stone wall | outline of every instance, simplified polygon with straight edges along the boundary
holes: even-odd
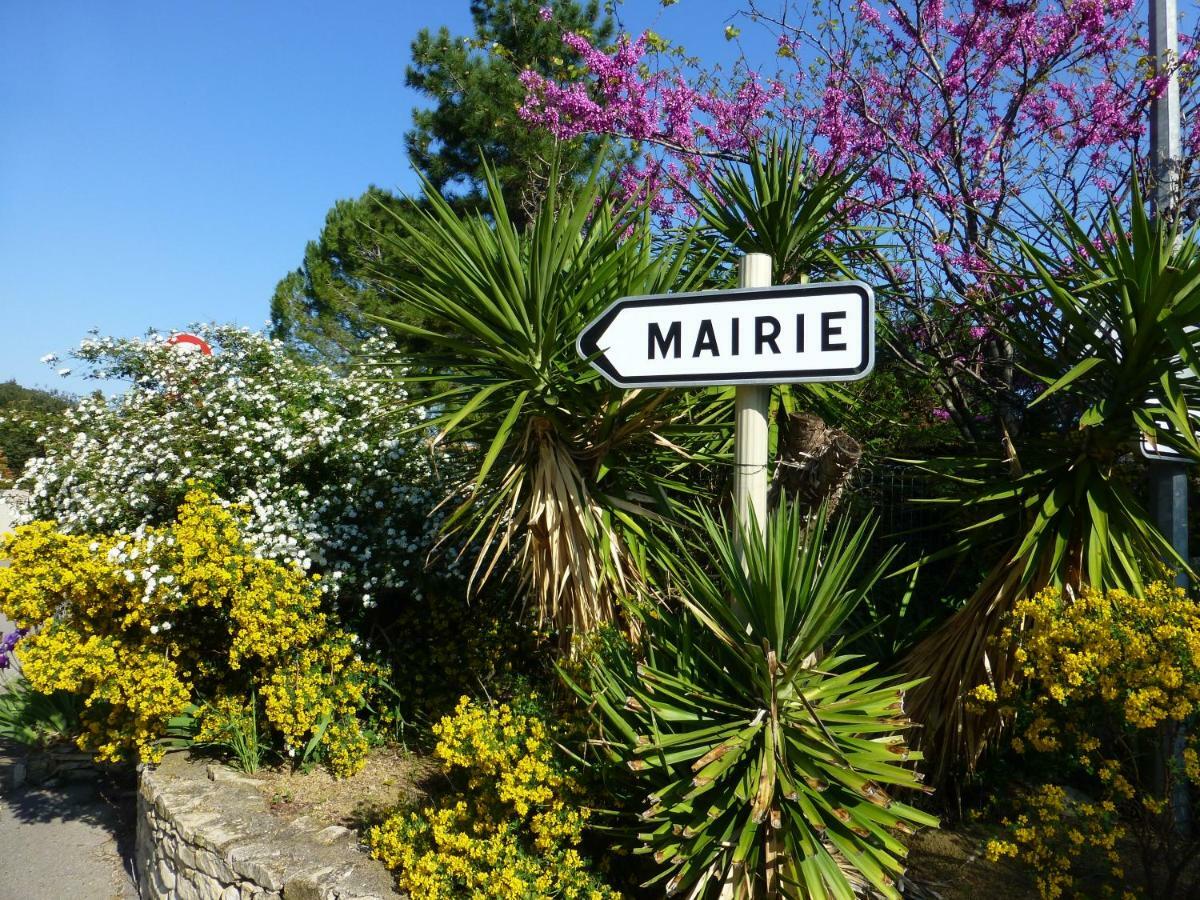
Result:
[[[136,859],[141,900],[269,900],[381,900],[404,897],[394,890],[392,878],[382,865],[358,849],[356,836],[350,829],[313,822],[304,817],[287,821],[272,814],[255,781],[227,767],[190,760],[184,753],[171,753],[157,767],[142,767],[139,776]]]

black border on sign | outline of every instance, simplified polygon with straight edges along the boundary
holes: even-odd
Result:
[[[795,285],[779,285],[769,287],[635,296],[618,299],[580,333],[576,343],[577,352],[614,385],[628,388],[651,387],[685,387],[694,386],[851,381],[866,377],[874,368],[874,294],[870,286],[860,281],[846,281]],[[783,299],[817,295],[848,295],[859,296],[862,306],[863,331],[860,366],[837,369],[793,369],[750,373],[728,372],[682,375],[677,378],[658,376],[623,376],[601,352],[597,342],[615,318],[625,309],[652,306],[664,307],[722,302]]]

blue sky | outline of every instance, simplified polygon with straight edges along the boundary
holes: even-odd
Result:
[[[77,391],[95,386],[73,376],[62,380],[37,360],[45,353],[69,351],[92,327],[117,336],[181,327],[192,321],[224,321],[259,327],[267,320],[269,299],[278,279],[299,264],[305,243],[316,236],[333,201],[360,193],[370,184],[411,191],[415,183],[403,153],[403,136],[418,98],[402,84],[411,41],[420,28],[447,25],[456,33],[469,34],[468,0],[322,3],[304,2],[48,2],[0,4],[0,379]],[[634,30],[649,25],[707,58],[729,60],[733,48],[720,37],[734,1],[686,0],[664,11],[657,0],[628,0],[621,17]]]

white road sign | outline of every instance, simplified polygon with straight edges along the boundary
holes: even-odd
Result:
[[[870,287],[858,281],[842,282],[630,297],[616,301],[581,333],[576,344],[578,352],[615,385],[628,388],[845,381],[862,379],[874,366],[874,296]]]
[[[1140,437],[1140,450],[1143,457],[1151,461],[1168,462],[1192,462],[1183,453],[1164,443],[1160,443],[1152,436],[1143,432]],[[1159,429],[1165,432],[1171,431],[1172,425],[1165,419],[1156,419],[1155,423]],[[1151,409],[1162,406],[1160,401],[1154,398],[1149,398],[1146,405]],[[1200,411],[1190,409],[1189,414],[1195,421],[1200,422]]]

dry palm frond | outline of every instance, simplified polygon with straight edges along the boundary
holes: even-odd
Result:
[[[539,606],[538,614],[541,621],[570,622],[575,630],[585,632],[616,619],[615,598],[628,592],[630,572],[623,536],[615,529],[606,526],[604,510],[597,503],[573,458],[544,424],[536,421],[527,436],[531,456],[536,456],[528,498],[520,517],[526,533],[519,559]]]
[[[1152,433],[1186,459],[1200,461],[1200,446],[1187,411],[1200,405],[1200,383],[1180,377],[1187,367],[1200,372],[1200,331],[1189,330],[1200,318],[1200,230],[1178,237],[1171,223],[1150,222],[1135,184],[1127,220],[1116,204],[1089,230],[1064,212],[1062,229],[1046,225],[1055,245],[1046,251],[1017,240],[1027,267],[1011,275],[1013,311],[1003,327],[1024,372],[1043,386],[1025,407],[1023,439],[1005,435],[1005,460],[990,467],[1003,475],[973,479],[961,473],[989,470],[985,462],[955,459],[946,468],[961,482],[976,482],[978,494],[966,507],[980,513],[956,545],[936,555],[971,554],[996,543],[993,532],[1017,521],[1014,537],[966,606],[915,648],[904,664],[905,674],[928,679],[912,693],[912,716],[925,728],[921,739],[939,780],[973,765],[1002,724],[994,713],[981,715],[966,710],[966,693],[985,682],[997,688],[1017,678],[1010,647],[998,642],[1015,603],[1048,587],[1074,591],[1084,584],[1140,590],[1143,569],[1167,561],[1183,570],[1189,566],[1154,528],[1118,461],[1135,451],[1140,433]],[[1157,399],[1165,430],[1148,409],[1147,398]]]
[[[419,312],[426,327],[393,321],[384,323],[421,339],[427,350],[407,361],[399,380],[438,385],[435,394],[422,396],[422,405],[436,412],[422,427],[436,429],[437,439],[478,448],[467,460],[471,482],[464,499],[447,518],[445,532],[476,557],[471,583],[476,589],[504,567],[515,566],[542,622],[555,626],[564,640],[615,619],[619,600],[638,575],[629,546],[641,539],[650,516],[647,507],[681,486],[673,471],[684,459],[670,435],[692,415],[682,392],[628,391],[612,386],[575,353],[575,339],[585,325],[621,296],[693,290],[706,284],[721,254],[694,246],[686,233],[663,249],[645,215],[610,207],[600,159],[590,179],[566,193],[555,171],[550,174],[546,196],[528,229],[514,226],[490,171],[488,212],[461,217],[433,190],[428,191],[428,210],[417,222],[401,221],[406,248],[418,254],[416,275],[389,283],[406,308]],[[693,448],[713,439],[688,426]]]
[[[978,710],[967,705],[968,692],[983,684],[994,686],[1010,682],[1017,676],[1011,644],[1001,644],[1000,637],[1012,608],[1029,590],[1021,584],[1020,571],[1010,558],[994,568],[977,591],[958,612],[912,651],[903,664],[903,672],[925,680],[913,687],[904,701],[907,714],[922,727],[915,740],[925,751],[931,782],[941,784],[962,765],[970,771],[986,747],[999,735],[1004,723],[996,709]]]

